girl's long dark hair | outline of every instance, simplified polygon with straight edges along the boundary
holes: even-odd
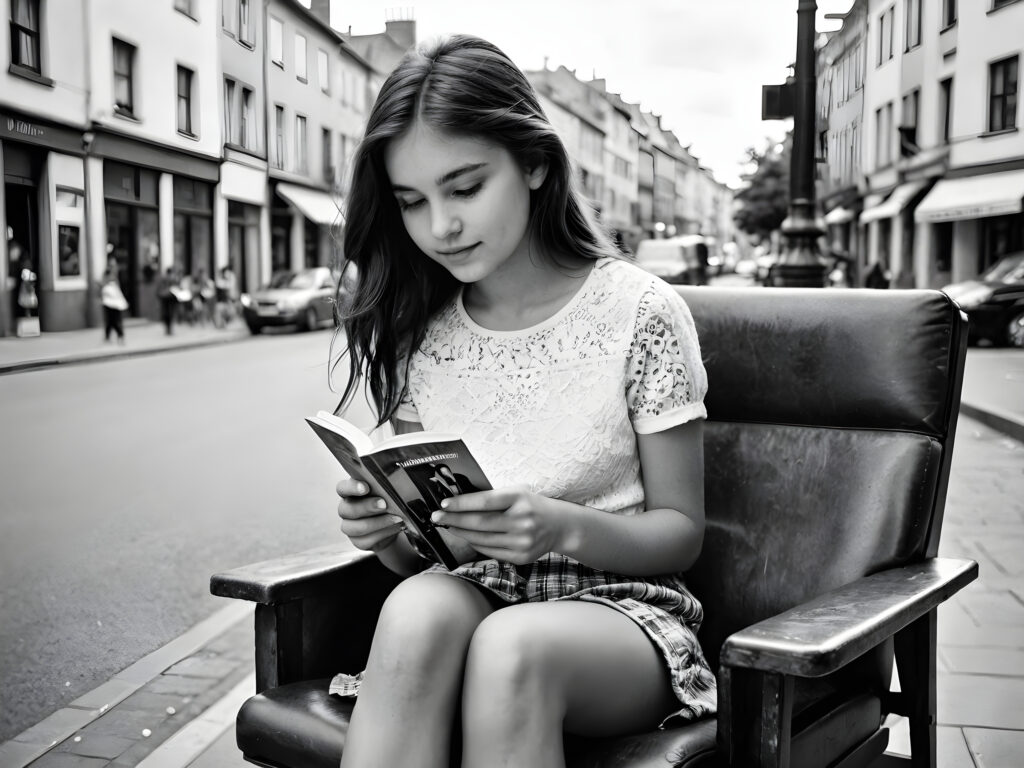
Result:
[[[373,399],[380,425],[393,417],[404,391],[409,359],[423,341],[430,317],[453,297],[461,285],[448,271],[420,251],[408,236],[385,169],[385,152],[391,140],[407,131],[417,120],[452,133],[483,139],[504,147],[526,170],[545,163],[548,169],[542,186],[531,193],[530,232],[545,253],[555,256],[569,254],[594,259],[618,254],[605,233],[595,224],[591,211],[576,188],[572,166],[563,144],[543,112],[533,87],[511,60],[493,44],[475,37],[458,34],[409,51],[384,83],[368,117],[365,134],[353,158],[351,182],[346,206],[343,245],[345,258],[356,265],[357,280],[351,296],[343,296],[340,284],[336,307],[348,302],[348,310],[338,318],[345,331],[350,374],[338,410],[348,406],[362,381]]]

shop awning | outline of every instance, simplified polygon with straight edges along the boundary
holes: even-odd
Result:
[[[343,223],[343,219],[340,209],[340,202],[329,194],[325,192],[285,183],[278,183],[276,189],[279,195],[292,205],[307,218],[320,225],[329,226]]]
[[[839,206],[827,212],[824,218],[826,225],[836,225],[848,223],[854,218],[854,212],[842,206]]]
[[[915,210],[915,221],[933,223],[996,216],[1021,212],[1024,195],[1024,170],[1015,170],[954,179],[943,179],[933,188]]]
[[[863,211],[860,218],[861,223],[867,223],[886,218],[890,218],[900,213],[907,205],[914,196],[924,189],[928,182],[924,181],[907,182],[898,186],[884,202]]]

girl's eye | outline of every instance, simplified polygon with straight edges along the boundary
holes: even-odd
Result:
[[[465,189],[457,189],[452,193],[454,197],[470,198],[479,192],[482,186],[482,183],[477,183],[470,187]]]
[[[397,202],[400,209],[403,212],[415,209],[424,203],[423,199],[419,199],[411,201],[408,201],[399,199]]]

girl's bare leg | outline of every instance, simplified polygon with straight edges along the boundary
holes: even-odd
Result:
[[[534,768],[562,768],[564,764],[562,729],[582,735],[616,735],[655,727],[680,705],[672,690],[665,660],[646,634],[630,618],[605,605],[580,602],[553,602],[512,605],[484,619],[472,638],[465,672],[463,700],[463,768],[498,768],[502,766],[530,766]]]
[[[377,625],[364,678],[350,724],[341,763],[342,768],[382,768],[396,766],[415,768],[449,768],[450,739],[461,691],[467,648],[477,626],[494,609],[484,592],[468,582],[442,574],[421,574],[404,580],[387,599]]]

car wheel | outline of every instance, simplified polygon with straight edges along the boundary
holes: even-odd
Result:
[[[262,328],[260,324],[252,321],[247,321],[247,326],[249,330],[252,335],[257,335],[261,332],[261,328]]]
[[[312,307],[308,307],[304,314],[304,323],[303,323],[305,330],[312,331],[318,328],[319,324],[319,319],[314,308]]]
[[[1020,348],[1024,348],[1024,311],[1015,316],[1008,325],[1006,335],[1008,344],[1013,347]]]

